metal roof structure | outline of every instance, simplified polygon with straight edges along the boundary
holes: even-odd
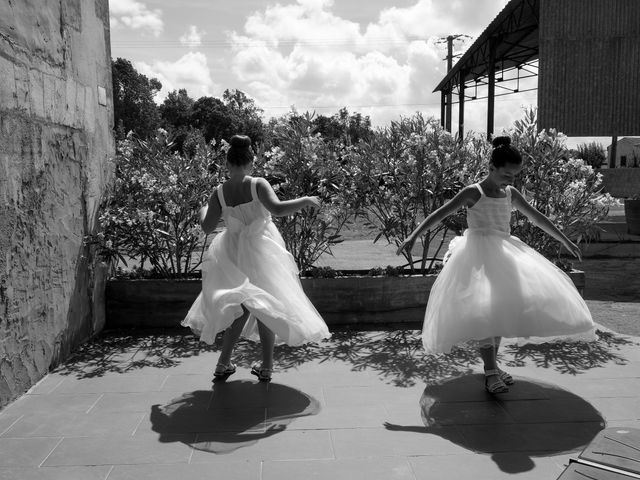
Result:
[[[538,28],[539,8],[539,0],[510,1],[492,22],[467,50],[460,59],[433,91],[447,91],[456,89],[463,79],[465,83],[489,76],[492,65],[498,62],[501,70],[513,69],[537,59],[539,54]]]
[[[465,101],[487,98],[487,136],[493,135],[494,109],[495,97],[524,91],[519,83],[522,78],[538,77],[538,86],[527,90],[538,90],[538,122],[540,128],[557,128],[568,135],[579,136],[640,135],[640,0],[511,0],[472,44],[434,89],[441,92],[441,119],[444,127],[451,132],[451,106],[458,103],[459,136],[463,135]],[[485,97],[478,97],[478,86],[487,91]]]

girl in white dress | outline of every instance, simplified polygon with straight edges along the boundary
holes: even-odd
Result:
[[[192,329],[206,343],[213,344],[218,333],[225,330],[221,352],[214,374],[215,379],[224,380],[237,370],[231,359],[233,349],[241,335],[251,339],[260,338],[262,349],[262,363],[253,365],[251,371],[261,381],[270,381],[273,367],[273,352],[275,341],[293,346],[321,340],[330,336],[327,326],[303,291],[294,259],[286,249],[283,239],[271,219],[271,215],[282,216],[289,215],[306,207],[317,208],[320,204],[318,197],[303,197],[281,202],[266,179],[250,176],[254,157],[249,136],[234,135],[230,141],[226,164],[230,178],[215,189],[209,197],[208,204],[200,210],[200,222],[205,233],[213,233],[221,217],[227,228],[214,238],[206,252],[202,267],[202,290],[181,324]]]
[[[454,344],[477,339],[485,373],[485,387],[491,394],[507,392],[508,386],[514,383],[512,376],[500,369],[497,363],[497,354],[501,337],[515,338],[524,337],[541,342],[554,336],[553,340],[595,340],[595,326],[587,306],[567,274],[517,238],[510,235],[510,222],[512,205],[526,215],[533,223],[562,244],[572,254],[581,260],[581,250],[544,215],[529,204],[520,192],[510,185],[522,168],[522,156],[510,143],[510,137],[498,137],[494,140],[488,176],[479,183],[465,187],[449,202],[429,215],[402,243],[396,252],[409,251],[418,237],[461,208],[466,206],[468,227],[463,236],[452,239],[445,258],[444,265],[431,290],[425,315],[422,334],[424,348],[429,353],[447,353]]]

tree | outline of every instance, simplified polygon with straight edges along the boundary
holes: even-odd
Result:
[[[338,113],[329,117],[321,115],[314,118],[314,125],[319,133],[327,140],[339,140],[346,145],[358,143],[361,140],[365,140],[370,139],[373,133],[370,118],[359,113],[349,114],[347,108],[343,107]]]
[[[159,107],[159,112],[162,120],[163,126],[178,129],[190,126],[193,106],[195,102],[188,94],[186,89],[172,90]]]
[[[254,144],[262,143],[264,135],[264,125],[262,121],[263,110],[257,106],[254,100],[249,97],[242,91],[235,89],[231,90],[227,89],[223,94],[222,100],[234,117],[234,123],[238,129],[237,133],[248,135],[252,140]]]
[[[136,70],[128,59],[119,58],[112,62],[112,71],[115,125],[117,137],[120,139],[130,131],[134,132],[141,138],[147,138],[158,128],[160,120],[159,112],[153,98],[162,87],[161,83],[155,78],[150,79]]]
[[[192,112],[195,101],[190,97],[185,89],[170,91],[168,96],[159,107],[159,111],[161,118],[161,123],[164,128],[171,133],[173,138],[173,150],[184,154],[183,147],[186,140],[192,132],[193,128],[191,125],[192,119]]]
[[[217,142],[223,139],[227,140],[235,134],[241,134],[248,135],[254,144],[262,143],[264,135],[264,126],[261,118],[262,110],[256,105],[255,101],[239,90],[225,90],[222,98],[210,97],[202,97],[194,102],[191,115],[191,125],[201,130],[207,142],[213,139]]]
[[[221,99],[207,96],[203,96],[196,100],[192,108],[191,121],[192,126],[202,131],[207,142],[214,140],[218,142],[222,139],[228,140],[231,136],[237,133],[238,127],[228,108]]]
[[[585,163],[593,168],[600,168],[607,158],[604,147],[600,144],[594,141],[595,142],[578,144],[576,153],[577,157],[582,159]]]

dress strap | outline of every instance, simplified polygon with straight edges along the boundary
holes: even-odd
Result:
[[[511,201],[512,191],[511,192],[512,187],[509,185],[507,185],[505,189],[506,194],[506,198],[510,201]]]
[[[259,200],[257,192],[257,179],[256,177],[252,177],[251,180],[251,190],[252,200]]]
[[[217,193],[220,204],[222,208],[225,208],[227,206],[225,201],[224,198],[222,184],[217,187]]]
[[[482,196],[486,196],[480,184],[478,183],[475,184],[475,185],[479,191],[481,195]]]

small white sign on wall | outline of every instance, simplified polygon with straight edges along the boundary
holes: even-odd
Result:
[[[105,106],[107,105],[106,89],[104,87],[98,86],[98,101],[100,105]]]

